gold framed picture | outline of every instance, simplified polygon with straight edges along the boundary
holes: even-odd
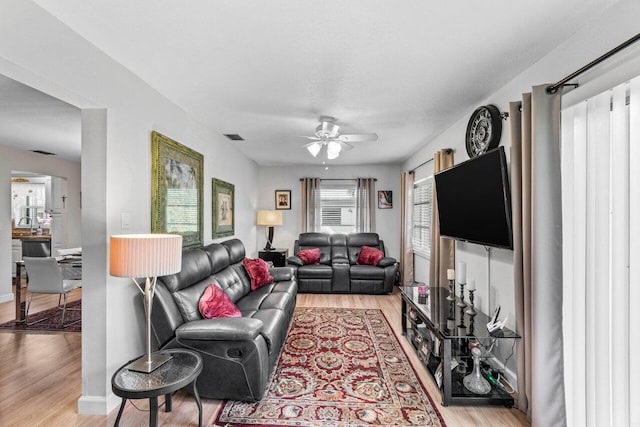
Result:
[[[152,161],[152,233],[169,233],[183,235],[183,247],[202,246],[203,242],[203,155],[153,130],[151,137]]]
[[[234,219],[235,214],[234,203],[234,185],[218,179],[212,178],[212,237],[217,238],[231,236],[234,234]]]

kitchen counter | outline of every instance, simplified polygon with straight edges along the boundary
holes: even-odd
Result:
[[[25,232],[21,231],[17,232],[13,231],[12,234],[12,239],[21,240],[50,240],[51,238],[50,234],[48,233],[39,235],[37,234],[30,234],[30,232]]]

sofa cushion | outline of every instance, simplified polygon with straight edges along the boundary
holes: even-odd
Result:
[[[284,311],[279,309],[261,309],[251,314],[243,311],[243,316],[249,316],[254,319],[260,319],[263,323],[263,328],[261,333],[267,343],[268,351],[270,355],[276,348],[279,352],[286,335],[289,323]]]
[[[320,260],[320,255],[321,253],[319,248],[308,249],[302,250],[297,253],[297,256],[302,260],[304,265],[311,264],[318,264]]]
[[[381,268],[375,266],[367,265],[352,265],[350,269],[350,277],[352,280],[355,279],[383,280],[385,277],[385,270]]]
[[[161,277],[170,292],[175,292],[188,287],[203,280],[211,275],[211,263],[206,253],[201,248],[194,248],[183,251],[181,266],[181,271],[175,274]]]
[[[274,278],[269,274],[269,270],[268,266],[265,261],[259,258],[255,259],[246,258],[243,260],[243,264],[251,280],[251,289],[255,290],[263,286],[274,282]]]
[[[367,246],[362,246],[357,260],[357,264],[364,265],[369,265],[376,266],[380,260],[384,257],[384,253],[378,249]]]
[[[210,284],[205,290],[199,301],[198,308],[201,314],[205,319],[231,317],[238,317],[242,316],[241,312],[222,289],[217,284]]]
[[[331,266],[321,264],[319,265],[305,265],[298,268],[298,272],[297,277],[300,278],[306,278],[304,279],[312,278],[331,279],[333,270]]]

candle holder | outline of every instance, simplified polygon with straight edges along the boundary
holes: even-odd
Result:
[[[449,279],[449,294],[446,299],[446,300],[451,301],[455,301],[455,293],[454,280]]]
[[[464,288],[465,284],[464,283],[460,283],[460,298],[458,302],[457,301],[457,306],[463,308],[467,306],[467,305],[464,301]]]
[[[474,308],[474,297],[475,289],[471,289],[467,292],[469,292],[469,296],[470,304],[465,312],[467,314],[472,317],[476,315],[477,313]]]

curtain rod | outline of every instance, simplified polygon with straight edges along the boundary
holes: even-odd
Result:
[[[556,92],[561,87],[567,85],[578,86],[578,84],[567,84],[568,81],[573,79],[579,75],[585,72],[611,57],[639,40],[640,40],[640,33],[621,44],[603,55],[592,61],[578,70],[552,85],[546,88],[547,93],[551,94]]]

